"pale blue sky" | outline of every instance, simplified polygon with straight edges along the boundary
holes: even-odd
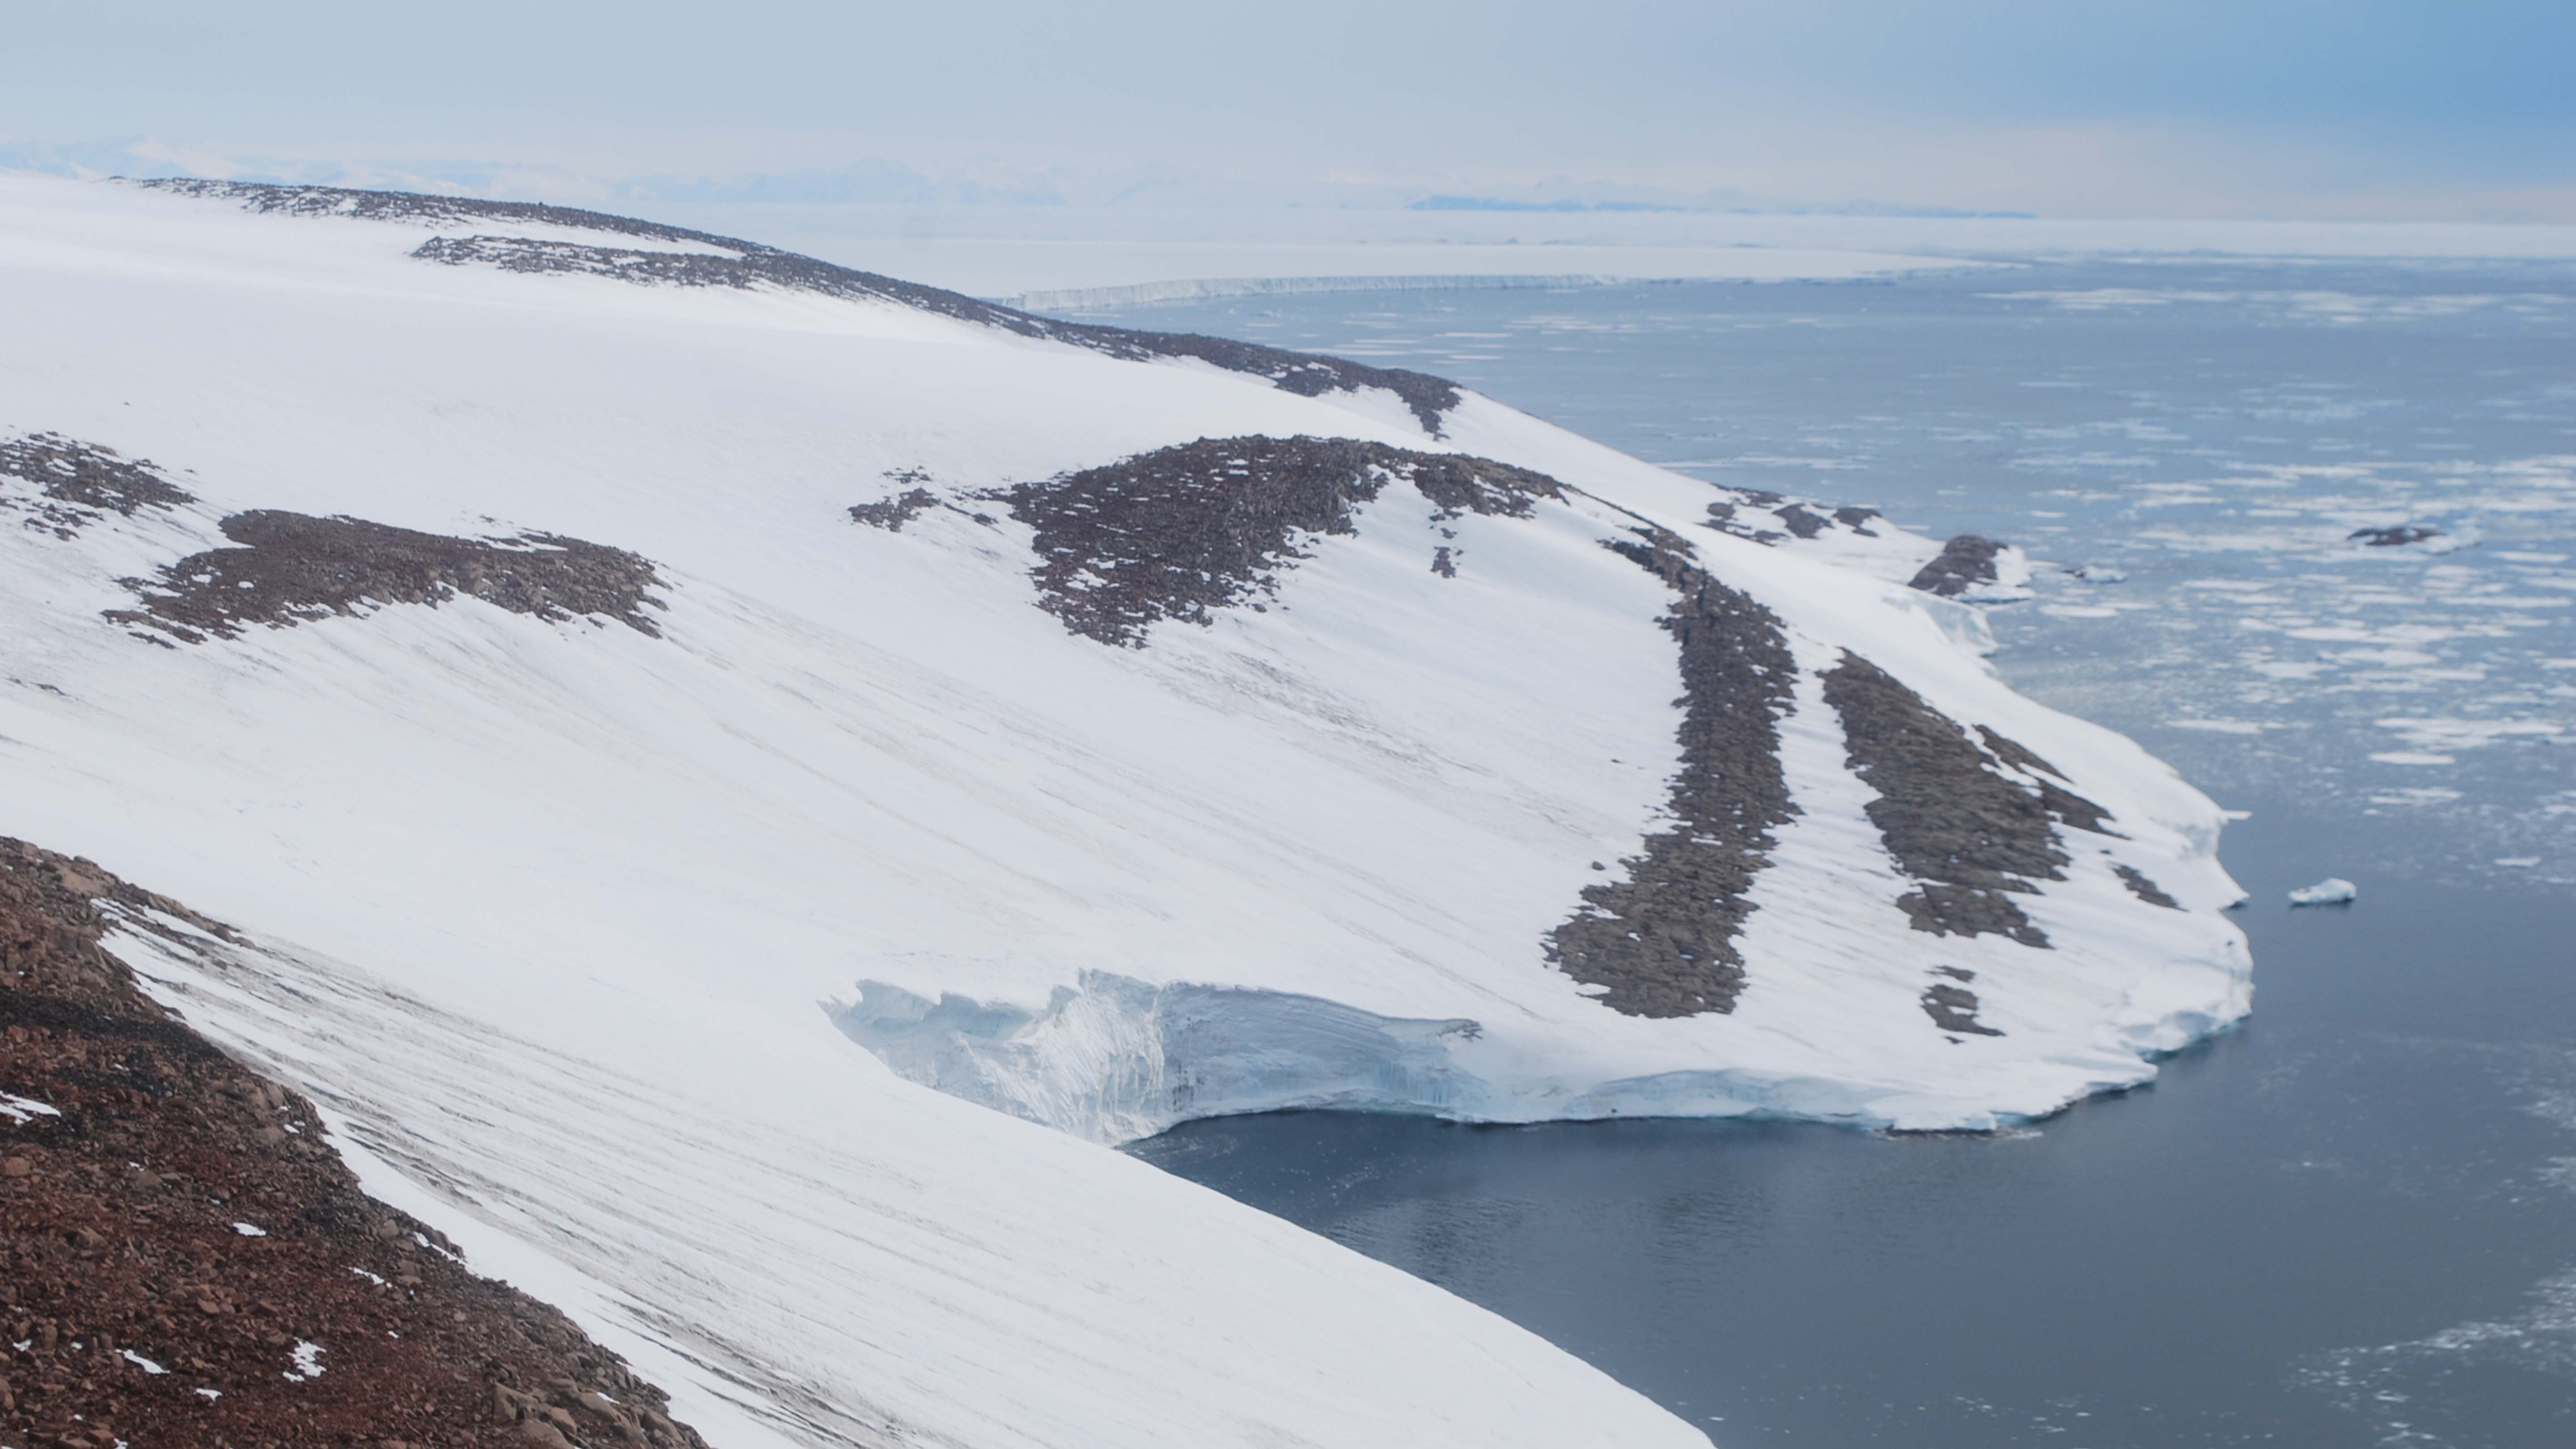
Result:
[[[1561,177],[1585,194],[1712,191],[2089,215],[2523,216],[2576,221],[2576,4],[2568,0],[1950,0],[1745,0],[1741,3],[1448,4],[1327,0],[1257,6],[1134,0],[1076,6],[995,0],[893,6],[796,0],[588,5],[462,0],[430,6],[140,0],[0,0],[10,79],[0,94],[0,162],[112,161],[138,140],[166,166],[424,175],[512,167],[553,182],[845,171],[1097,201],[1145,181],[1172,199],[1345,198],[1427,192],[1513,193]]]

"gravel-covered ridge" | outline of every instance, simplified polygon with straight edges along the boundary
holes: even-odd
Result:
[[[1626,1015],[1666,1017],[1731,1011],[1745,980],[1744,962],[1734,942],[1752,908],[1745,898],[1776,840],[1773,831],[1796,814],[1780,764],[1778,722],[1791,708],[1795,667],[1778,618],[1755,600],[1716,581],[1700,568],[1687,541],[1660,528],[1642,527],[1608,546],[1660,578],[1675,592],[1675,603],[1659,622],[1679,648],[1682,680],[1681,770],[1672,782],[1666,807],[1674,825],[1647,838],[1640,854],[1623,862],[1623,878],[1584,889],[1582,908],[1548,938],[1549,960],[1579,982],[1607,988],[1598,999]]]
[[[1843,721],[1850,768],[1878,794],[1865,808],[1897,863],[1918,885],[1897,901],[1915,929],[1943,935],[2001,934],[2032,947],[2047,947],[2049,940],[2010,897],[2012,893],[2034,893],[2036,879],[2062,880],[2069,858],[2061,848],[2041,793],[2009,779],[1965,731],[1906,686],[1860,656],[1845,651],[1841,663],[1824,674],[1825,697]]]
[[[1209,336],[1151,332],[1063,321],[737,239],[600,213],[545,205],[322,187],[172,179],[141,182],[147,187],[239,203],[257,212],[456,224],[498,221],[576,229],[711,249],[679,253],[504,236],[435,237],[414,252],[421,259],[454,265],[481,264],[522,272],[578,272],[650,284],[747,288],[762,284],[844,298],[875,297],[1028,336],[1053,339],[1127,360],[1186,358],[1268,379],[1281,389],[1305,396],[1375,387],[1397,394],[1432,437],[1441,436],[1441,416],[1461,401],[1455,384],[1434,376]]]
[[[33,498],[18,496],[14,490],[0,487],[0,507],[24,512],[26,526],[69,540],[110,512],[129,519],[145,507],[167,510],[195,501],[193,496],[162,475],[149,460],[127,459],[113,450],[46,432],[0,441],[0,476],[19,480],[36,490]]]
[[[110,619],[193,643],[238,636],[248,625],[284,626],[394,604],[438,605],[463,593],[515,612],[557,621],[583,615],[612,618],[650,636],[660,632],[644,610],[665,607],[651,591],[663,585],[651,562],[624,550],[543,533],[496,541],[434,535],[356,519],[260,510],[227,516],[221,530],[240,547],[207,550],[164,567],[156,580],[126,579],[141,599],[139,609],[110,612]]]
[[[1261,604],[1276,589],[1278,568],[1306,556],[1299,542],[1310,535],[1352,535],[1354,507],[1376,498],[1390,480],[1410,483],[1448,517],[1468,512],[1526,518],[1533,498],[1559,498],[1561,485],[1542,474],[1481,458],[1424,453],[1359,440],[1249,436],[1195,441],[998,493],[1014,518],[1033,528],[1039,602],[1075,633],[1117,646],[1142,647],[1153,623],[1167,618],[1208,624],[1217,609]]]
[[[93,864],[0,838],[0,1326],[0,1441],[17,1449],[187,1449],[244,1446],[291,1449],[623,1446],[627,1449],[706,1449],[696,1432],[668,1418],[668,1399],[554,1309],[467,1270],[438,1231],[368,1197],[327,1139],[312,1103],[238,1064],[146,997],[100,939],[112,923],[181,941],[238,940],[226,927],[117,879]]]

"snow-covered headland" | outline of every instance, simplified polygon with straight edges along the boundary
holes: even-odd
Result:
[[[2127,740],[2014,696],[1982,662],[1976,608],[1907,584],[1946,551],[1859,509],[1708,489],[1421,374],[1042,319],[720,238],[547,209],[344,193],[0,181],[0,299],[13,331],[0,405],[0,831],[88,857],[246,932],[249,945],[137,931],[114,945],[192,1024],[320,1102],[368,1184],[636,1361],[713,1444],[1690,1444],[1697,1432],[1491,1314],[1100,1147],[1208,1113],[1335,1105],[1507,1121],[1659,1114],[1792,1116],[1914,1129],[1988,1127],[2151,1078],[2153,1059],[2244,1014],[2248,972],[2210,802]]]

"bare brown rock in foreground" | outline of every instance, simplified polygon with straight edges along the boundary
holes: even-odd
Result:
[[[565,1445],[706,1449],[696,1432],[667,1418],[667,1398],[554,1309],[467,1270],[435,1230],[368,1197],[329,1143],[310,1102],[241,1066],[147,998],[99,939],[114,921],[153,931],[152,912],[225,937],[227,929],[80,861],[0,837],[0,1334],[0,1445],[8,1449],[147,1449]]]

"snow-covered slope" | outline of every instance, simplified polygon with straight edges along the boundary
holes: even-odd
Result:
[[[1490,1315],[1096,1147],[1207,1113],[1326,1103],[1507,1120],[1639,1113],[1785,1114],[1914,1127],[1982,1126],[2151,1076],[2148,1059],[2244,1012],[2247,969],[2209,802],[2126,740],[2016,698],[1976,656],[1974,611],[1902,586],[1936,547],[1874,521],[1709,490],[1433,380],[1237,347],[1054,324],[713,238],[532,208],[2,181],[0,205],[0,830],[88,856],[248,931],[262,951],[130,949],[197,1025],[335,1104],[376,1181],[656,1373],[713,1442],[1689,1444],[1696,1433]]]

